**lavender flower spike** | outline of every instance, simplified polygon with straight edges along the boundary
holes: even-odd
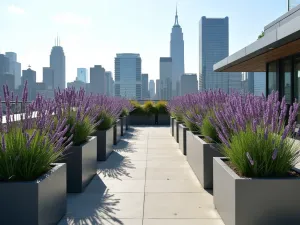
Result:
[[[6,151],[6,147],[4,133],[2,136],[2,151],[5,152]]]
[[[252,166],[254,165],[254,162],[252,158],[251,157],[249,152],[247,152],[246,155],[249,161]]]
[[[274,148],[274,151],[272,155],[272,159],[275,160],[277,157],[278,151],[277,147],[275,150]]]

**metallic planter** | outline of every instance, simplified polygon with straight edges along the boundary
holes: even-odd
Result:
[[[130,117],[130,125],[155,125],[155,115],[143,115],[135,114],[131,114]]]
[[[66,182],[66,164],[62,163],[55,163],[50,171],[40,177],[34,181],[18,182],[0,182],[0,224],[7,225],[12,224],[21,225],[25,224],[32,225],[43,225],[56,224],[65,216],[67,209],[67,196],[66,191],[67,187]]]
[[[89,137],[89,140],[83,144],[79,146],[73,146],[66,150],[64,154],[64,158],[59,162],[63,162],[67,164],[67,193],[78,193],[83,192],[85,188],[90,182],[93,178],[97,172],[97,137],[91,136],[93,137]]]
[[[186,132],[188,129],[183,123],[181,124],[179,124],[178,129],[178,136],[179,148],[182,152],[182,154],[186,155]]]
[[[94,137],[95,135],[97,138],[97,160],[100,161],[104,161],[109,157],[113,150],[114,138],[114,127],[112,127],[107,130],[99,130],[94,133]]]
[[[125,136],[124,135],[126,131],[126,123],[127,117],[125,116],[121,117],[120,116],[121,126],[121,136]]]
[[[178,122],[175,118],[174,120],[174,138],[177,143],[179,143],[179,137],[178,132],[179,128],[179,124],[183,123],[182,122]]]
[[[170,118],[169,114],[157,114],[157,125],[170,125]]]
[[[114,137],[113,141],[114,140],[113,144],[116,145],[117,145],[118,141],[119,142],[121,138],[121,128],[122,126],[121,121],[119,118],[116,122],[116,124],[114,126],[114,130],[113,135],[114,133],[113,137]]]
[[[129,130],[130,124],[130,115],[127,115],[126,118],[126,130]]]
[[[198,136],[189,131],[187,131],[187,160],[196,176],[203,187],[203,188],[208,189],[212,189],[213,187],[213,157],[220,157],[224,156],[218,151],[216,144],[207,143],[202,139]]]
[[[252,179],[239,177],[225,162],[228,159],[224,157],[222,158],[214,158],[213,162],[214,186],[214,204],[221,217],[226,225],[296,225],[300,224],[300,215],[299,211],[300,205],[300,196],[298,192],[300,188],[300,177],[278,178],[268,178]]]
[[[172,117],[170,117],[170,131],[172,136],[174,136],[174,120],[176,120]]]

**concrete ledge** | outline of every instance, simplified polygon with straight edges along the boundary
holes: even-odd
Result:
[[[178,134],[179,148],[184,156],[185,154],[186,156],[186,131],[188,130],[183,123],[181,124],[179,124],[178,130]]]

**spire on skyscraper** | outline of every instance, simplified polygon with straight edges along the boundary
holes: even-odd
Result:
[[[175,21],[174,26],[177,25],[179,25],[178,20],[177,7],[177,2],[176,5],[176,10]]]

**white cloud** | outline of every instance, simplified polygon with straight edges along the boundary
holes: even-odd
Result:
[[[91,23],[91,19],[87,17],[83,17],[79,15],[77,15],[73,13],[68,12],[66,13],[61,13],[54,16],[53,19],[55,22],[65,24],[83,25],[87,25]]]
[[[24,14],[25,10],[24,12],[24,9],[21,8],[14,5],[10,5],[8,8],[8,10],[10,13],[19,14]]]

